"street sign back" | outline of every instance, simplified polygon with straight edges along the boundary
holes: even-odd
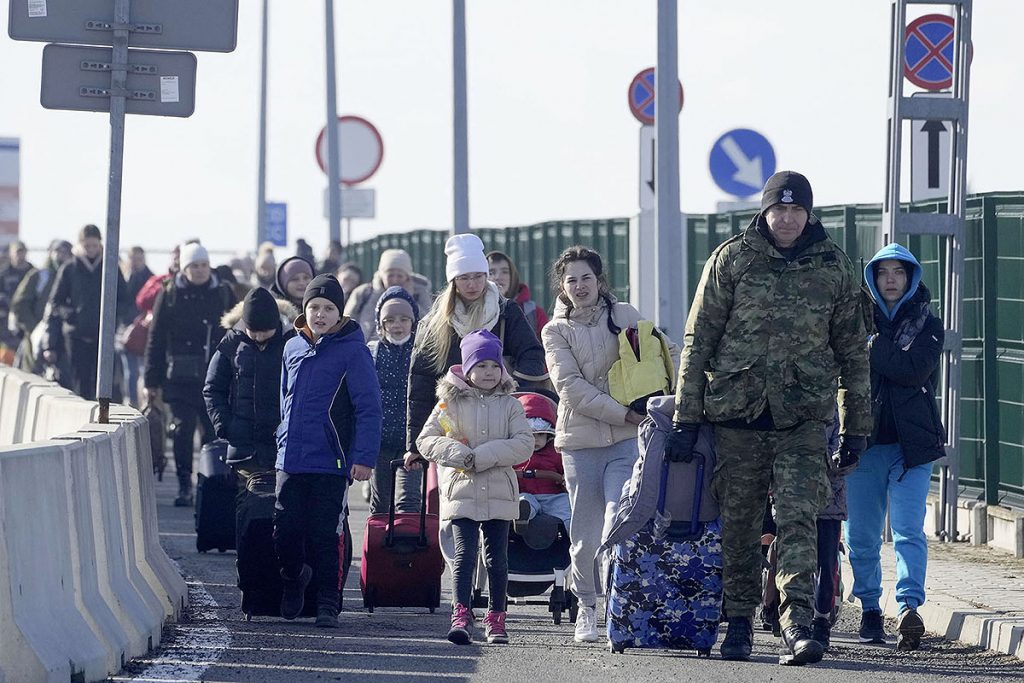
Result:
[[[222,52],[231,52],[236,48],[237,34],[238,0],[132,0],[130,8],[132,30],[129,36],[129,47],[135,47]],[[65,43],[83,45],[112,45],[113,0],[10,0],[9,35],[14,40]]]
[[[53,109],[106,112],[110,111],[110,101],[112,48],[49,44],[44,47],[40,102],[44,108]],[[194,112],[197,59],[192,53],[142,50],[129,50],[127,82],[126,113],[135,114],[187,117]]]

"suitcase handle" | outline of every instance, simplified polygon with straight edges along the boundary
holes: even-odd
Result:
[[[392,547],[395,541],[394,537],[397,477],[398,469],[404,466],[404,458],[398,458],[390,461],[391,475],[391,492],[389,506],[389,519],[385,542],[385,547]],[[421,547],[427,546],[426,528],[427,492],[427,481],[426,462],[423,463],[424,470],[422,480],[422,484],[420,512],[420,530],[417,545]]]
[[[700,513],[702,501],[704,477],[705,459],[702,454],[694,452],[693,459],[696,465],[695,489],[689,531],[689,535],[694,536],[699,535],[700,529]],[[657,509],[658,514],[664,515],[665,510],[670,461],[666,457],[662,462]]]

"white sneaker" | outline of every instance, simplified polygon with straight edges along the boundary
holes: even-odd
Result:
[[[575,642],[596,642],[599,638],[596,613],[595,607],[580,606],[575,625],[575,631],[574,638]]]

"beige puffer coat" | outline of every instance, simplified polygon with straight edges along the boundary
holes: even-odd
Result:
[[[546,362],[554,385],[560,398],[555,441],[556,448],[571,451],[581,449],[606,447],[625,440],[636,438],[638,426],[625,421],[628,409],[609,395],[608,372],[619,356],[618,341],[607,326],[608,306],[602,301],[596,305],[572,310],[567,319],[567,305],[559,298],[552,318],[542,331]],[[631,304],[617,302],[611,297],[613,322],[621,329],[636,325],[642,317]],[[671,340],[667,340],[674,366],[678,367],[679,347]]]
[[[533,433],[520,402],[510,395],[516,384],[506,373],[500,385],[492,394],[486,395],[467,384],[460,365],[456,365],[438,382],[437,395],[439,399],[417,440],[418,451],[426,459],[437,463],[442,519],[467,518],[478,521],[497,519],[515,520],[519,513],[518,501],[519,491],[514,466],[526,461],[532,455],[534,443]],[[441,402],[446,404],[445,412],[454,430],[453,436],[446,436],[439,419]]]

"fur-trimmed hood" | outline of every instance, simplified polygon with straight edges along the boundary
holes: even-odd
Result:
[[[223,314],[220,321],[222,327],[226,330],[237,329],[244,330],[244,325],[242,322],[242,313],[244,305],[244,301],[239,301],[235,306]],[[283,329],[289,329],[295,319],[299,314],[299,310],[289,302],[279,298],[275,298],[281,318]]]
[[[480,390],[470,385],[463,372],[461,365],[455,365],[438,381],[436,394],[439,401],[450,403],[462,398],[468,397],[479,398],[485,396]],[[503,366],[502,371],[502,378],[496,390],[487,396],[512,394],[517,388],[516,382]]]

